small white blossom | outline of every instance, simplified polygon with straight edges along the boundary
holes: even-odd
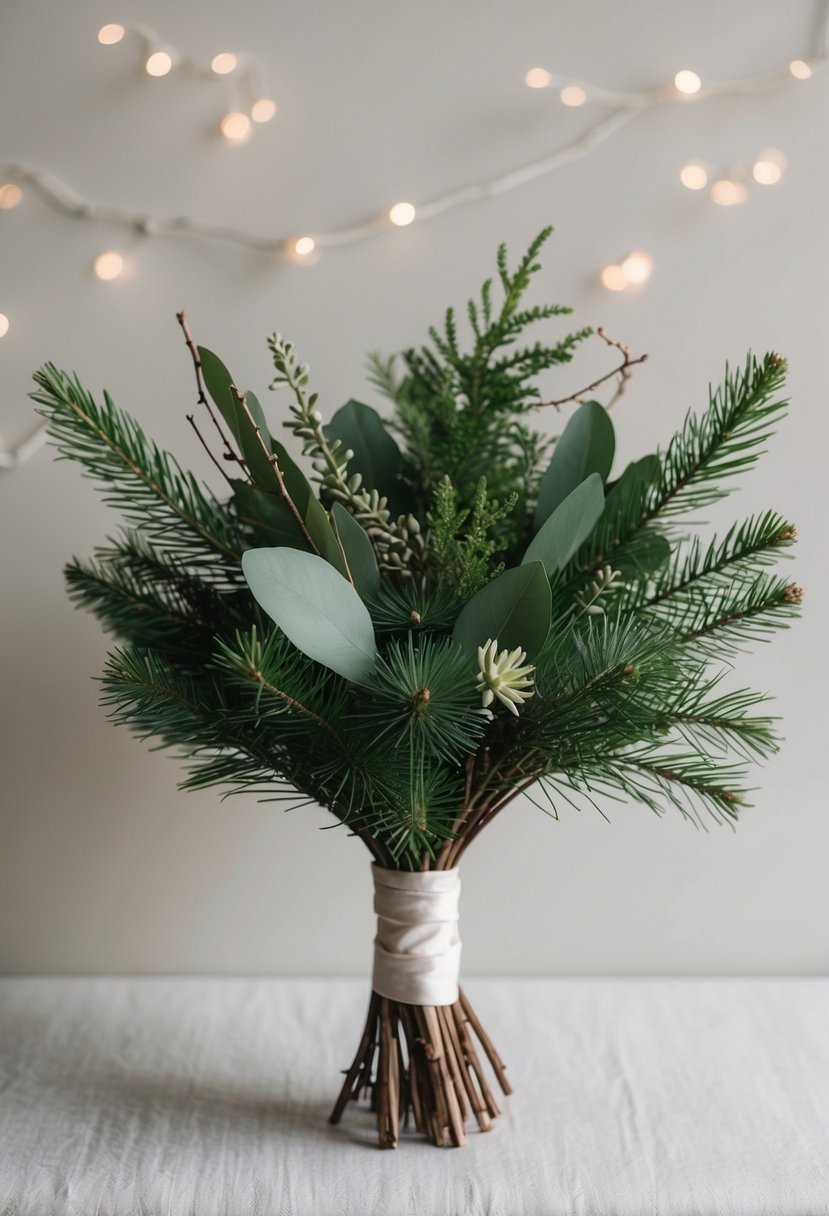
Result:
[[[477,651],[479,670],[476,683],[477,690],[482,693],[482,705],[486,710],[496,697],[517,717],[522,703],[534,695],[530,690],[533,683],[531,673],[536,669],[530,665],[522,666],[526,658],[526,652],[518,648],[510,652],[504,650],[499,653],[497,640],[489,639],[486,644]]]

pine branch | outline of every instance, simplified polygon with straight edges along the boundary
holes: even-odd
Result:
[[[70,597],[76,605],[93,611],[106,630],[138,647],[148,647],[170,657],[201,666],[215,634],[230,631],[240,622],[241,614],[231,598],[220,594],[214,583],[199,578],[168,562],[137,534],[131,533],[106,548],[98,549],[93,560],[84,563],[75,559],[67,565],[65,572]]]
[[[709,408],[700,418],[689,412],[681,431],[673,438],[660,458],[660,479],[648,502],[642,524],[659,515],[663,517],[700,509],[726,495],[722,482],[752,467],[760,456],[778,418],[785,412],[787,401],[777,396],[785,381],[786,363],[779,355],[770,352],[760,362],[750,355],[741,371],[731,372],[728,367],[722,385],[709,393]]]
[[[790,548],[797,536],[794,526],[773,510],[733,525],[722,539],[713,538],[705,549],[698,538],[694,538],[688,551],[678,550],[673,560],[651,579],[635,585],[625,599],[625,608],[634,610],[651,609],[670,615],[674,608],[667,601],[699,593],[703,595],[727,582],[731,583],[754,579],[763,566],[773,562]]]
[[[640,615],[668,626],[676,638],[701,653],[717,658],[745,649],[751,642],[765,639],[771,631],[788,627],[792,618],[798,614],[803,592],[798,585],[776,576],[760,575],[750,580],[739,580],[733,583],[701,580],[700,588],[642,609]]]
[[[174,559],[221,582],[241,583],[239,564],[245,543],[230,515],[209,490],[192,475],[183,471],[173,457],[149,440],[133,417],[118,409],[105,392],[103,405],[98,405],[78,380],[47,363],[34,376],[41,390],[31,395],[43,408],[39,412],[46,418],[49,435],[57,446],[60,458],[76,460],[83,465],[88,475],[99,482],[106,502],[122,512],[125,518]]]

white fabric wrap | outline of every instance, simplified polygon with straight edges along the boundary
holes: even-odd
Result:
[[[458,932],[460,878],[458,869],[416,872],[389,870],[374,864],[372,868],[374,883],[374,909],[377,915],[377,933],[374,946],[373,989],[382,996],[405,1003],[432,1006],[447,1006],[458,1000],[461,943]]]

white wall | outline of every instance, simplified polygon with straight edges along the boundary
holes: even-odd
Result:
[[[13,326],[1,343],[0,430],[10,443],[30,428],[29,375],[46,358],[76,369],[91,388],[105,386],[158,438],[209,479],[211,472],[183,420],[192,403],[191,372],[173,315],[184,304],[197,335],[254,386],[268,383],[265,335],[275,326],[294,335],[329,411],[351,395],[364,396],[363,352],[406,345],[480,283],[502,238],[516,251],[547,221],[557,225],[538,293],[574,304],[577,323],[601,323],[651,356],[617,414],[622,463],[670,436],[689,406],[704,405],[707,381],[751,348],[778,348],[791,358],[792,413],[768,457],[717,518],[774,505],[797,521],[801,539],[792,573],[808,587],[804,620],[740,664],[740,679],[775,691],[787,738],[785,750],[758,778],[759,790],[738,831],[697,832],[673,813],[660,821],[638,805],[609,807],[612,822],[566,810],[557,824],[528,804],[515,806],[481,839],[464,864],[464,959],[470,973],[821,972],[826,966],[828,816],[823,791],[825,723],[827,224],[826,122],[829,75],[755,96],[651,112],[583,162],[510,194],[324,257],[315,268],[296,268],[198,240],[128,241],[121,231],[62,218],[33,196],[0,217],[0,304]],[[419,199],[537,156],[592,119],[522,85],[525,69],[538,63],[625,88],[656,84],[686,65],[718,79],[764,72],[810,50],[817,5],[766,0],[488,4],[288,2],[133,4],[129,12],[203,60],[222,48],[256,48],[268,67],[281,116],[244,148],[231,149],[211,133],[219,97],[212,84],[142,78],[129,47],[99,48],[94,31],[120,13],[98,0],[63,6],[39,1],[6,7],[0,76],[1,156],[47,166],[99,199],[283,233],[352,222],[399,198]],[[93,680],[107,647],[94,620],[71,610],[60,571],[70,554],[86,554],[114,525],[91,486],[43,451],[24,468],[0,475],[2,546],[2,836],[0,840],[0,967],[17,971],[360,972],[368,967],[372,932],[367,857],[341,830],[320,835],[321,811],[282,812],[249,800],[176,793],[177,763],[106,724]],[[678,166],[694,156],[727,163],[769,145],[783,148],[791,160],[784,182],[731,209],[717,208],[677,184]],[[656,259],[653,280],[638,296],[612,296],[594,283],[600,265],[639,245]],[[131,280],[102,285],[89,272],[99,250],[128,244],[136,264]]]

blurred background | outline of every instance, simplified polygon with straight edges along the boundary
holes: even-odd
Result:
[[[464,968],[469,974],[816,973],[827,970],[829,820],[825,795],[825,473],[829,165],[826,156],[829,73],[819,72],[825,7],[808,0],[698,0],[694,5],[643,0],[504,4],[311,0],[110,4],[33,0],[5,5],[0,77],[1,447],[11,451],[34,430],[30,374],[45,359],[77,371],[90,390],[105,388],[158,440],[211,483],[216,476],[184,419],[194,402],[192,371],[174,316],[184,306],[197,340],[216,350],[277,419],[285,403],[263,392],[271,373],[264,337],[276,327],[295,338],[328,415],[352,395],[383,407],[365,380],[365,353],[418,343],[450,303],[461,306],[491,270],[500,240],[517,256],[544,224],[556,225],[533,296],[573,305],[575,325],[598,324],[649,357],[616,410],[619,467],[669,438],[689,408],[705,408],[708,383],[749,350],[778,349],[791,360],[792,413],[765,459],[709,517],[714,524],[772,506],[796,521],[801,538],[790,573],[807,588],[803,621],[741,660],[737,681],[773,691],[787,740],[782,754],[756,776],[757,794],[736,830],[697,831],[673,812],[660,819],[632,802],[550,819],[528,802],[511,806],[463,861]],[[316,808],[287,813],[251,799],[177,793],[177,761],[107,725],[94,681],[108,645],[94,620],[71,609],[62,582],[63,561],[100,543],[115,525],[92,486],[43,447],[16,467],[0,469],[2,723],[0,727],[0,969],[19,972],[368,973],[373,931],[368,854]],[[279,242],[316,232],[319,246],[304,255],[94,221],[55,206],[18,167],[47,171],[83,200],[153,217],[189,216]],[[576,142],[615,113],[619,124],[586,154],[517,188],[425,218],[428,199],[511,172]],[[563,396],[613,365],[597,338],[577,365],[549,377],[550,394]],[[414,223],[380,223],[365,240],[326,246],[322,235],[384,215],[399,201],[415,205]],[[249,123],[252,101],[275,100],[273,120]],[[210,63],[225,51],[237,55],[236,71],[221,76]],[[636,285],[617,268],[632,250],[648,255],[632,265]],[[653,90],[650,103],[628,115],[629,96]],[[710,86],[761,77],[745,91]]]

